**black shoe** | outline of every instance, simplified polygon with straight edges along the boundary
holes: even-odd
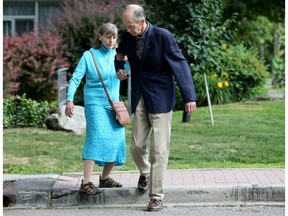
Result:
[[[149,177],[146,177],[142,175],[140,175],[138,183],[138,190],[143,193],[144,193],[148,190],[149,184]]]
[[[148,211],[161,211],[163,208],[163,202],[162,200],[152,199],[151,199],[148,205]]]

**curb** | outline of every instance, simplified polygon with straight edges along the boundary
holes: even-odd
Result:
[[[7,207],[13,206],[15,208],[50,208],[81,207],[107,207],[111,206],[115,207],[148,206],[149,198],[147,193],[143,194],[138,191],[137,188],[130,188],[126,187],[122,188],[101,189],[101,193],[93,195],[89,195],[78,192],[78,189],[52,189],[57,179],[24,179],[10,182],[4,189],[3,194],[3,198],[13,198]],[[165,193],[164,206],[179,206],[188,205],[207,206],[215,205],[219,206],[252,205],[285,205],[285,185],[230,185],[204,186],[169,187],[165,188]]]

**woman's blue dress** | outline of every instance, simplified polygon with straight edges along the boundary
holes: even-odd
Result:
[[[76,91],[83,77],[86,76],[86,81],[84,89],[84,100],[86,124],[86,138],[82,155],[82,160],[93,160],[100,166],[104,166],[106,162],[115,162],[115,166],[119,166],[124,164],[126,160],[126,152],[125,129],[115,118],[115,115],[108,100],[94,65],[90,52],[86,51],[81,58],[69,83],[67,98],[69,100],[73,100]],[[107,89],[112,100],[119,101],[119,94],[120,82],[117,78],[114,63],[114,58],[116,53],[114,49],[106,49],[103,45],[98,49],[92,48],[90,49],[93,53]]]

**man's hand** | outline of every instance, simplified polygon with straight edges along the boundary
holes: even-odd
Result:
[[[187,113],[189,115],[195,111],[196,111],[197,107],[196,106],[196,102],[189,102],[185,103],[185,110]]]

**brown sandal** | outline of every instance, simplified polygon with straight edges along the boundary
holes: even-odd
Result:
[[[102,181],[101,177],[100,175],[99,186],[101,188],[109,188],[122,187],[122,184],[118,182],[117,182],[111,178],[109,177],[103,180]]]
[[[90,195],[96,194],[100,192],[98,188],[91,182],[89,182],[85,184],[83,184],[83,179],[80,187],[80,192],[86,193]]]

